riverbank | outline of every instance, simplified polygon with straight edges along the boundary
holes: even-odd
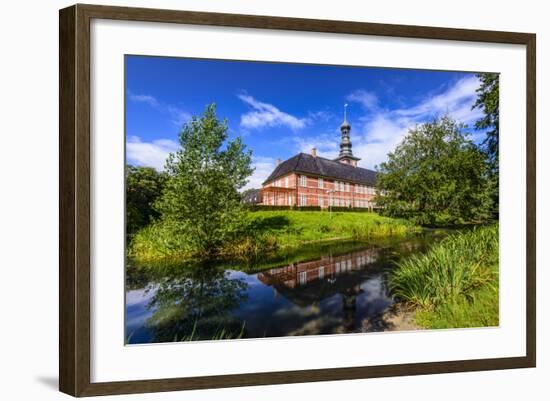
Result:
[[[415,309],[414,322],[421,327],[432,329],[498,326],[499,322],[498,259],[498,225],[477,228],[449,236],[436,245],[425,254],[412,256],[398,263],[398,268],[392,273],[390,284],[393,294],[404,304]]]
[[[381,216],[375,213],[361,212],[343,212],[282,210],[280,211],[258,211],[248,212],[242,233],[233,240],[221,245],[217,256],[228,258],[243,258],[254,257],[277,250],[297,248],[306,244],[352,240],[364,240],[404,235],[420,232],[421,228],[405,220]],[[168,258],[185,259],[194,257],[193,250],[187,247],[184,238],[178,238],[174,230],[156,223],[141,230],[132,240],[129,247],[129,255],[138,261],[145,262]]]

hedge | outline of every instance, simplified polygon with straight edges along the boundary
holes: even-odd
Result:
[[[328,211],[328,208],[322,210],[320,206],[293,206],[271,205],[251,205],[246,208],[251,211],[274,211],[283,210],[306,211],[322,211],[320,210]],[[333,207],[329,208],[334,212],[369,212],[368,208],[342,207]]]

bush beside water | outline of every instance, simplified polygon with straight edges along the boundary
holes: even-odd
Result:
[[[215,253],[217,257],[246,258],[255,256],[281,248],[296,247],[306,243],[334,240],[351,239],[365,239],[404,235],[417,232],[421,229],[405,220],[391,218],[372,213],[335,212],[331,214],[327,212],[309,211],[274,210],[249,212],[243,225],[243,229],[233,237],[223,242]],[[156,222],[138,232],[133,238],[129,247],[129,256],[143,262],[168,258],[179,259],[192,258],[198,256],[185,237],[178,229],[161,222]]]
[[[477,227],[469,231],[456,234],[447,237],[425,254],[414,255],[399,263],[397,269],[393,272],[390,282],[394,294],[397,298],[418,308],[416,319],[421,326],[432,328],[478,327],[498,324],[498,262],[499,258],[498,225],[483,227]]]

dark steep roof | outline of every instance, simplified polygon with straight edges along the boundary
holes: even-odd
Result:
[[[332,160],[317,156],[313,156],[305,153],[300,153],[279,164],[271,174],[264,182],[264,184],[274,180],[287,174],[292,172],[310,174],[326,178],[345,181],[349,181],[364,185],[374,186],[376,182],[376,172],[372,170],[356,167]]]

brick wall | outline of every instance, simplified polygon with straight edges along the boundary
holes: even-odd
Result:
[[[291,173],[264,186],[263,204],[270,205],[299,206],[320,206],[325,209],[330,205],[338,207],[346,207],[373,208],[373,199],[375,195],[373,187],[362,186],[349,182],[332,180],[323,178]]]

